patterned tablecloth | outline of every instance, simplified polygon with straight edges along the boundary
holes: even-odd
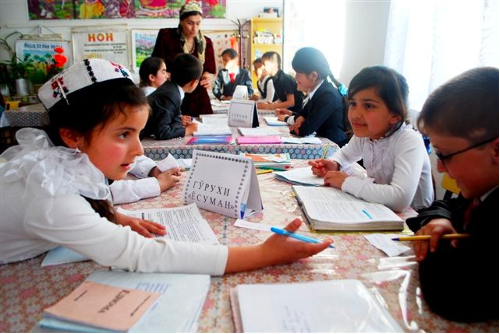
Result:
[[[400,325],[407,332],[499,332],[498,321],[483,323],[468,324],[447,321],[431,312],[422,297],[419,286],[418,267],[412,254],[389,258],[366,241],[361,233],[330,233],[331,237],[334,241],[335,249],[329,249],[313,257],[288,265],[273,266],[260,270],[214,277],[199,320],[198,332],[234,332],[229,295],[230,289],[238,284],[271,283],[289,283],[338,279],[357,279],[367,286],[385,306]],[[43,255],[32,259],[12,264],[0,266],[0,332],[29,332],[40,319],[43,309],[51,305],[69,293],[93,272],[105,268],[91,261],[40,268]],[[276,180],[272,174],[262,174],[258,176],[264,207],[264,211],[248,219],[249,221],[275,225],[282,225],[302,214],[295,200],[291,195],[290,185]],[[234,220],[205,210],[200,210],[204,218],[208,221],[221,243],[227,245],[249,245],[261,242],[268,237],[270,233],[234,227]],[[126,209],[139,209],[182,206],[181,197],[183,187],[182,182],[159,197],[122,206]],[[313,235],[304,224],[301,228],[301,233],[319,238],[324,235]],[[306,161],[297,161],[298,166],[304,166]]]
[[[327,156],[328,157],[335,153],[338,148],[338,146],[327,138],[319,137],[321,144],[297,144],[293,143],[279,144],[252,144],[242,145],[236,144],[236,138],[241,136],[236,127],[231,127],[233,139],[233,142],[229,144],[214,144],[188,145],[187,142],[193,137],[189,136],[167,140],[157,140],[150,138],[143,139],[142,142],[144,149],[145,155],[155,160],[159,160],[164,159],[170,152],[175,158],[182,159],[188,159],[192,158],[192,153],[194,149],[226,153],[231,153],[235,154],[244,153],[289,153],[292,159],[315,159],[319,158],[323,155],[326,145],[329,144]],[[272,126],[271,128],[276,129],[281,137],[291,137],[288,126]],[[267,123],[263,120],[263,115],[259,115],[260,127],[268,127]]]
[[[2,114],[0,118],[0,127],[41,127],[46,125],[49,123],[49,119],[48,114],[42,104],[40,103],[36,104],[30,105],[10,110],[5,110]]]

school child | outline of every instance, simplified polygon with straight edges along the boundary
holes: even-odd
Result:
[[[157,57],[149,57],[144,59],[140,66],[139,72],[140,82],[139,86],[142,88],[146,96],[150,95],[154,91],[165,82],[168,80],[168,74],[165,63],[161,58]]]
[[[230,48],[223,51],[221,56],[222,58],[223,68],[219,70],[213,86],[213,95],[220,100],[231,100],[235,91],[236,87],[240,85],[247,86],[248,92],[248,96],[252,96],[254,91],[252,86],[252,82],[249,70],[240,68],[238,62],[238,53],[233,49]]]
[[[335,153],[331,160],[321,159],[308,162],[312,167],[313,174],[324,178],[325,185],[335,187],[369,202],[382,203],[398,213],[409,206],[417,210],[429,206],[433,199],[433,190],[430,161],[421,135],[407,121],[407,108],[408,86],[404,77],[392,69],[382,66],[365,67],[354,77],[349,85],[348,96],[349,107],[348,116],[354,135],[346,145]],[[342,171],[362,158],[368,177],[350,176]]]
[[[281,68],[281,56],[276,52],[270,51],[263,54],[261,58],[264,65],[264,69],[268,75],[272,76],[273,85],[275,90],[275,100],[272,102],[258,102],[257,105],[259,109],[270,110],[281,108],[282,109],[288,109],[293,112],[298,112],[302,105],[303,93],[297,90],[297,85],[294,79],[289,75],[284,73]]]
[[[149,107],[144,94],[134,83],[128,70],[120,65],[101,59],[87,59],[77,62],[42,86],[39,91],[39,98],[48,110],[50,122],[47,133],[38,129],[24,128],[17,132],[18,145],[8,149],[0,156],[7,161],[0,169],[0,188],[5,195],[0,202],[0,243],[2,247],[0,263],[8,263],[33,258],[59,245],[69,248],[101,264],[131,271],[148,272],[195,273],[217,275],[225,273],[257,269],[269,265],[289,263],[315,254],[327,248],[332,243],[330,239],[318,244],[306,243],[275,234],[270,237],[262,244],[242,247],[231,247],[171,241],[163,238],[146,238],[127,227],[120,226],[124,216],[115,212],[109,201],[111,193],[105,179],[118,180],[125,178],[137,156],[144,155],[139,135],[148,118]],[[286,230],[295,231],[300,227],[301,221],[297,219],[287,225]],[[145,225],[149,232],[165,234],[157,225]]]
[[[147,98],[152,110],[151,114],[141,136],[153,136],[159,140],[164,140],[191,135],[198,129],[196,123],[191,122],[192,116],[181,116],[181,106],[185,93],[190,93],[194,91],[198,85],[202,72],[202,66],[199,60],[195,57],[189,54],[180,54],[174,58],[172,63],[171,80],[167,81]]]
[[[294,120],[290,128],[291,132],[299,136],[308,136],[314,133],[318,136],[325,137],[336,143],[341,147],[345,145],[349,139],[347,135],[347,103],[339,91],[339,89],[342,85],[336,80],[331,71],[328,62],[322,53],[317,49],[309,47],[305,47],[297,51],[292,61],[292,67],[296,73],[295,80],[297,83],[297,89],[307,93],[307,97],[304,101],[302,108],[295,115],[278,115],[278,119],[286,121]]]
[[[263,63],[261,58],[256,58],[253,63],[253,67],[254,73],[258,79],[257,82],[257,86],[259,94],[255,94],[250,98],[253,100],[260,100],[260,102],[273,102],[275,96],[275,92],[273,84],[272,77],[265,72],[264,68]]]
[[[499,319],[499,196],[498,192],[499,176],[499,70],[495,68],[476,68],[465,72],[436,89],[425,102],[417,122],[419,129],[428,136],[436,152],[438,172],[447,172],[456,182],[461,191],[458,198],[437,201],[419,213],[418,217],[406,220],[409,226],[418,235],[431,235],[430,241],[413,242],[416,257],[419,262],[420,283],[423,295],[431,310],[444,317],[455,321],[470,322]],[[467,239],[441,240],[443,234],[464,233],[469,234]]]

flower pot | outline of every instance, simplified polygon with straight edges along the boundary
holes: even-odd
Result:
[[[20,79],[16,79],[16,89],[17,95],[21,96],[25,96],[29,95],[28,82],[27,80],[23,78],[18,78]]]

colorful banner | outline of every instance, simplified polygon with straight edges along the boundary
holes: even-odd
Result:
[[[185,2],[184,0],[27,0],[29,16],[30,20],[46,20],[50,19],[54,20],[75,19],[107,19],[130,18],[175,18],[179,17],[179,11],[181,7]],[[226,0],[202,0],[201,2],[204,15],[204,18],[225,18],[226,10]]]

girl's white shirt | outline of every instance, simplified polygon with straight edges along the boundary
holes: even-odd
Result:
[[[147,96],[154,92],[157,88],[152,86],[144,86],[142,87],[141,87],[146,96]]]
[[[89,160],[87,155],[67,148],[52,145],[45,132],[35,129],[26,128],[18,131],[16,135],[19,145],[9,148],[0,156],[7,161],[0,169],[0,184],[2,195],[0,203],[0,264],[24,260],[37,256],[59,245],[69,248],[86,256],[102,265],[141,272],[201,273],[215,275],[222,275],[226,266],[228,251],[226,246],[213,246],[171,241],[163,238],[148,239],[143,237],[129,228],[114,224],[99,216],[81,195],[94,199],[110,199],[110,191],[104,176]]]
[[[421,134],[414,130],[411,125],[403,124],[397,131],[388,137],[375,140],[353,136],[347,145],[335,153],[332,159],[340,164],[343,170],[361,159],[367,172],[367,177],[355,176],[350,176],[346,178],[342,186],[342,190],[367,201],[384,204],[394,211],[399,212],[410,206],[416,210],[430,205],[434,198],[430,161]]]
[[[273,81],[272,79],[267,81],[266,93],[266,98],[264,99],[259,100],[259,102],[273,102],[273,99],[275,92]],[[264,88],[263,86],[266,81],[270,76],[266,76],[263,80],[257,80],[257,84],[264,92]]]

